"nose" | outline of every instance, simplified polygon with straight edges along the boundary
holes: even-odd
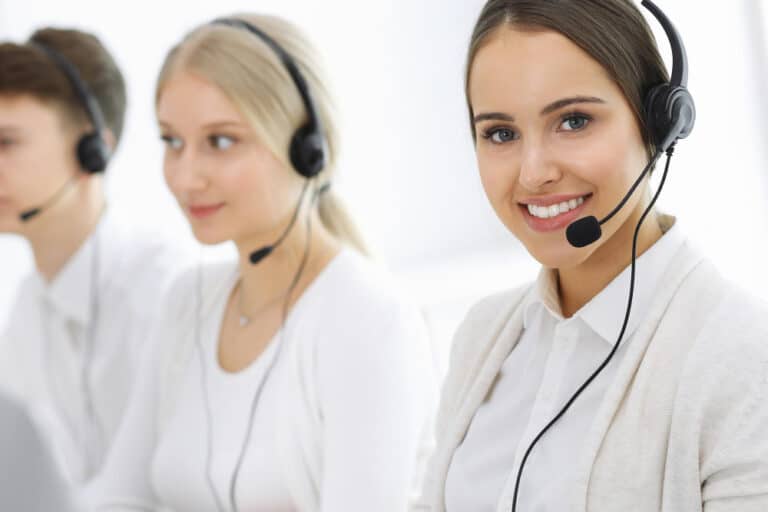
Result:
[[[202,160],[192,151],[185,149],[179,153],[174,155],[167,153],[164,164],[164,172],[167,183],[169,187],[176,195],[193,193],[204,190],[208,185],[208,176],[204,168]]]
[[[537,141],[529,139],[523,142],[523,152],[520,164],[518,182],[526,189],[534,192],[546,189],[546,187],[557,182],[562,178],[562,174],[559,168],[548,155],[548,152],[544,145]]]

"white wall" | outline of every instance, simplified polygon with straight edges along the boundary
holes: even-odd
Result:
[[[392,267],[419,300],[431,305],[441,333],[450,332],[469,302],[481,294],[527,279],[535,267],[500,225],[485,202],[478,179],[464,111],[462,78],[465,46],[483,0],[391,0],[386,2],[287,0],[220,0],[216,2],[167,1],[153,3],[151,10],[138,13],[136,3],[89,0],[0,2],[0,38],[22,39],[40,25],[78,26],[98,33],[116,55],[129,80],[131,106],[124,143],[117,158],[110,187],[116,202],[138,201],[134,215],[159,223],[177,240],[189,240],[189,234],[160,180],[160,152],[152,109],[154,78],[165,51],[193,25],[223,14],[256,8],[288,17],[306,28],[325,55],[343,114],[344,146],[340,187],[383,261]],[[699,106],[699,121],[691,139],[680,143],[661,205],[681,218],[688,232],[728,274],[758,292],[768,287],[768,273],[761,264],[768,254],[765,238],[768,152],[766,59],[765,22],[757,23],[760,0],[732,0],[726,5],[696,0],[658,0],[684,36],[690,56],[690,86]],[[16,242],[0,236],[0,316],[17,276],[27,267],[25,249]],[[659,29],[659,42],[667,54],[667,43]]]

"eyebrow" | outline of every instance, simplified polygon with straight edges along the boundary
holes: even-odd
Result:
[[[221,121],[215,121],[204,124],[201,128],[207,129],[228,127],[240,127],[244,124],[241,122],[225,120]],[[158,123],[161,128],[165,128],[172,129],[172,124],[162,120],[158,120]]]
[[[605,104],[606,102],[600,98],[588,96],[573,96],[575,97],[564,98],[549,104],[541,110],[540,115],[544,116],[568,106],[575,104],[587,103],[600,104]],[[514,116],[501,112],[490,112],[486,113],[481,113],[473,117],[474,124],[488,120],[495,120],[509,122],[514,122]]]
[[[243,123],[236,121],[222,120],[224,121],[216,121],[208,123],[202,126],[209,129],[211,128],[232,127],[240,127]]]
[[[475,124],[483,121],[490,120],[496,120],[510,122],[514,122],[514,116],[507,114],[499,112],[490,112],[488,113],[482,113],[474,116],[473,120]]]
[[[548,105],[541,110],[540,115],[544,116],[563,108],[574,104],[587,103],[605,104],[606,102],[600,98],[588,96],[575,96],[558,100]]]

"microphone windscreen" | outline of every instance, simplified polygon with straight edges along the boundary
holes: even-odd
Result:
[[[266,257],[272,252],[274,246],[266,246],[251,253],[249,257],[251,264],[255,265],[257,264]]]
[[[41,211],[41,209],[39,208],[35,208],[21,213],[19,216],[19,218],[22,222],[26,222],[37,216]]]
[[[577,220],[569,225],[566,230],[566,236],[570,244],[575,247],[579,248],[587,246],[595,242],[600,238],[602,233],[599,221],[593,216],[589,216]]]

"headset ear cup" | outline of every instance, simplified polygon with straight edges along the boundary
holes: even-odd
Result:
[[[295,169],[303,176],[307,178],[312,178],[321,172],[325,165],[325,152],[323,138],[313,126],[309,125],[305,125],[298,130],[294,135],[291,142],[290,153],[291,162]]]
[[[82,137],[77,144],[77,157],[81,167],[86,172],[92,174],[103,172],[107,166],[109,158],[109,150],[101,137],[95,133],[90,133]]]
[[[665,151],[678,139],[687,137],[691,132],[695,123],[695,105],[692,97],[687,88],[680,86],[672,88],[669,84],[662,84],[652,89],[647,96],[645,105],[647,126],[652,139],[659,152]]]
[[[676,139],[682,139],[687,137],[692,131],[695,124],[696,114],[695,104],[692,96],[686,87],[679,86],[673,89],[670,93],[667,100],[668,104],[667,108],[672,125],[674,125],[674,135]]]
[[[652,142],[658,148],[660,144],[664,139],[668,128],[668,121],[666,118],[666,102],[665,97],[669,87],[666,83],[654,87],[647,93],[645,101],[645,120],[648,132]]]

